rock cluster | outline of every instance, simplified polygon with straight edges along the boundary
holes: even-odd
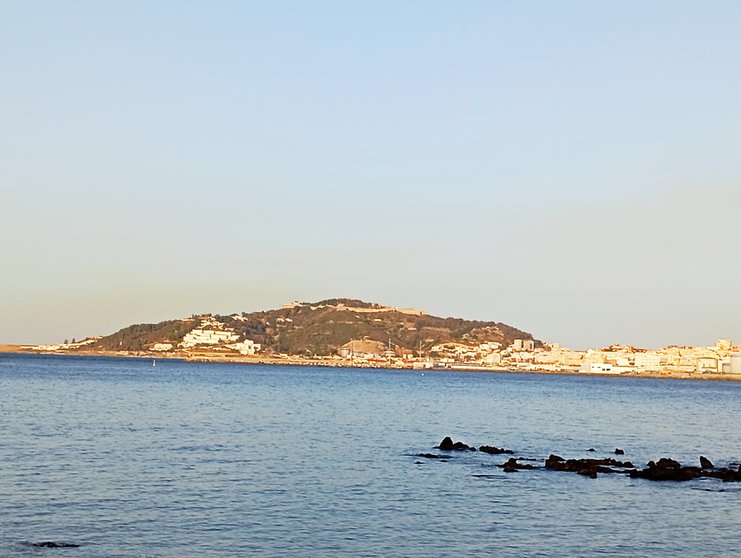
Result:
[[[515,453],[511,450],[503,448],[499,448],[494,446],[483,445],[479,447],[479,451],[490,454],[512,454]]]
[[[699,478],[715,478],[728,482],[741,482],[741,465],[737,469],[733,467],[717,468],[705,455],[699,458],[700,466],[683,466],[674,459],[663,457],[657,461],[650,461],[644,469],[638,469],[631,461],[620,461],[613,458],[589,459],[566,459],[552,453],[545,461],[543,468],[556,471],[572,472],[595,479],[599,473],[628,475],[632,478],[640,478],[657,481],[684,481]],[[476,448],[459,441],[455,443],[451,437],[445,437],[436,448],[442,451],[476,451]],[[539,467],[519,462],[526,459],[511,457],[504,463],[496,465],[508,473],[526,469],[534,469]],[[477,451],[493,455],[506,454],[513,454],[512,450],[482,444]],[[416,456],[432,459],[448,459],[450,455],[442,454],[421,453]],[[616,455],[625,455],[625,450],[616,447],[612,453]],[[587,452],[595,452],[594,448],[588,448]]]
[[[445,451],[462,451],[467,450],[472,451],[476,451],[476,448],[468,446],[464,443],[459,441],[454,443],[451,437],[445,437],[436,448]]]
[[[741,465],[738,470],[731,468],[715,468],[711,461],[701,455],[700,462],[701,467],[683,466],[677,461],[670,458],[662,458],[657,461],[650,461],[645,469],[630,472],[630,476],[634,478],[642,478],[657,481],[685,481],[703,477],[717,478],[727,482],[741,482]]]
[[[557,455],[551,454],[545,461],[544,468],[562,471],[575,472],[592,478],[596,478],[598,473],[615,473],[620,472],[612,467],[624,469],[629,468],[633,470],[634,466],[630,461],[622,462],[611,458],[595,459],[565,459]]]
[[[516,458],[509,458],[504,464],[498,465],[505,472],[509,473],[524,469],[532,469],[536,468],[532,465],[519,463]]]
[[[476,448],[468,445],[460,441],[454,442],[451,437],[445,437],[436,448],[445,451],[476,451]],[[483,445],[478,448],[478,451],[490,454],[512,454],[515,453],[511,450],[494,446]]]

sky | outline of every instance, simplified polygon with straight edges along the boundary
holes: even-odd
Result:
[[[500,321],[575,349],[625,343],[648,348],[674,344],[708,345],[719,337],[741,339],[741,3],[734,1],[501,1],[255,2],[233,1],[6,1],[0,10],[0,343],[41,343],[108,334],[132,323],[156,322],[198,313],[236,313],[274,308],[290,301],[346,297],[425,310],[436,315]]]

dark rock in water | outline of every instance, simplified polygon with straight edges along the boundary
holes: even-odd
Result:
[[[714,469],[710,470],[706,470],[702,471],[701,476],[706,477],[716,478],[721,480],[725,482],[741,482],[741,471],[736,471],[732,469]]]
[[[490,454],[513,454],[514,452],[510,450],[503,448],[499,448],[495,446],[490,446],[484,445],[479,447],[479,451]]]
[[[655,467],[662,468],[666,468],[677,469],[681,468],[681,464],[677,461],[670,458],[660,458],[656,464],[655,462]],[[650,466],[651,461],[648,465]]]
[[[521,464],[517,462],[517,459],[511,458],[503,464],[497,466],[502,468],[504,472],[515,472],[519,470],[526,469],[533,469],[534,467],[529,464]]]
[[[597,479],[598,473],[618,473],[627,474],[632,478],[641,478],[656,481],[686,481],[699,478],[715,478],[727,482],[741,482],[741,466],[737,462],[718,468],[704,456],[699,457],[700,467],[684,466],[672,458],[663,457],[656,461],[649,461],[644,469],[636,469],[631,461],[619,461],[613,458],[591,459],[567,459],[552,453],[545,461],[544,468],[559,471],[571,472]],[[436,448],[444,452],[457,451],[477,451],[477,449],[459,441],[455,443],[451,437],[445,437]],[[537,468],[532,465],[518,462],[534,459],[512,457],[504,463],[497,466],[507,473],[516,472],[523,469],[532,469]],[[80,546],[72,543],[58,543],[51,540],[31,544],[36,547],[59,548],[72,548]],[[491,454],[513,454],[513,450],[484,445],[477,448],[480,452]],[[452,458],[448,454],[421,453],[414,457],[445,460]],[[615,448],[614,455],[624,455],[624,449]],[[594,452],[595,448],[589,448],[587,452]],[[417,465],[423,463],[416,460]]]
[[[633,463],[629,461],[622,461],[616,460],[612,458],[604,458],[606,459],[594,460],[601,464],[608,465],[613,467],[634,469],[635,467]]]
[[[595,459],[571,459],[565,460],[557,455],[552,455],[544,461],[547,469],[570,472],[575,472],[582,475],[596,478],[597,473],[616,473],[617,471],[610,467],[625,468],[634,468],[632,462],[621,462],[611,458]]]
[[[43,542],[32,543],[32,547],[47,548],[79,548],[80,545],[72,543],[68,543],[51,541],[41,541]]]
[[[448,437],[445,437],[440,443],[437,447],[438,449],[446,451],[449,451],[453,449],[453,443],[452,438]]]
[[[461,451],[465,450],[476,451],[476,448],[473,448],[459,441],[454,443],[450,437],[445,437],[441,442],[437,448],[444,451]]]
[[[702,469],[695,467],[682,467],[680,463],[670,458],[661,458],[658,462],[650,461],[645,469],[633,471],[629,475],[634,478],[643,478],[656,481],[685,481],[697,478],[703,475]]]

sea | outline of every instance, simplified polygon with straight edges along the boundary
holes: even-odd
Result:
[[[659,482],[606,473],[595,478],[543,469],[543,460],[551,453],[567,458],[614,457],[616,447],[625,450],[621,458],[642,467],[650,460],[668,456],[694,466],[702,454],[719,466],[741,463],[741,383],[609,377],[200,363],[166,360],[4,354],[0,356],[0,557],[141,557],[342,556],[655,557],[741,557],[741,484],[705,478],[684,482]],[[499,466],[511,456],[468,451],[451,453],[449,460],[424,458],[446,436],[473,446],[490,445],[508,448],[538,468],[506,474]],[[43,541],[77,545],[66,549],[32,546]]]

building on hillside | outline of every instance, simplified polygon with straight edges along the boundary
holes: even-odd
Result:
[[[490,365],[496,366],[501,365],[502,361],[502,354],[499,352],[491,352],[484,357],[484,362]]]
[[[244,355],[254,355],[261,349],[261,345],[257,344],[252,340],[246,338],[240,341],[240,335],[235,330],[212,318],[208,317],[203,319],[197,328],[192,330],[184,336],[179,345],[185,349],[191,349],[200,347],[205,348],[222,350],[227,349],[234,350]]]
[[[519,351],[531,351],[535,349],[535,344],[533,339],[515,339],[511,346],[512,350]]]
[[[741,353],[733,353],[730,357],[729,367],[728,372],[732,374],[741,374]]]
[[[730,351],[733,345],[733,344],[731,339],[719,339],[715,341],[715,346],[714,348],[720,351]]]
[[[723,369],[719,364],[720,360],[716,357],[702,356],[697,359],[697,364],[696,371],[699,373],[716,373]]]
[[[379,341],[364,339],[355,339],[346,343],[340,347],[338,352],[341,357],[346,358],[353,358],[357,357],[366,358],[376,358],[382,356],[387,348],[385,344]]]
[[[584,359],[584,354],[580,352],[567,349],[565,350],[561,350],[559,361],[560,365],[569,367],[580,366]]]
[[[243,355],[253,355],[257,353],[261,349],[261,345],[257,344],[253,341],[249,339],[245,339],[241,342],[239,342],[230,346]]]
[[[657,354],[653,352],[648,352],[644,353],[636,353],[634,359],[635,366],[638,368],[649,369],[653,370],[658,369],[661,365],[661,357]]]
[[[225,330],[208,329],[196,328],[184,336],[180,344],[183,348],[189,348],[201,345],[214,345],[225,344],[235,342],[239,339],[239,335],[233,331]]]

